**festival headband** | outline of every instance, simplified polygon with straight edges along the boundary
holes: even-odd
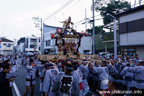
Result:
[[[83,61],[81,62],[87,63],[89,61]]]
[[[73,68],[70,68],[65,66],[64,68],[69,70],[73,70]]]

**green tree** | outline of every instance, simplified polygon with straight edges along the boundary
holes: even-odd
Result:
[[[95,34],[104,33],[106,31],[103,30],[102,26],[95,26]],[[93,34],[93,28],[91,29],[87,29],[87,30],[89,33]]]
[[[95,4],[96,8],[95,7],[96,11],[99,11],[101,16],[103,17],[103,22],[104,24],[108,24],[108,23],[112,22],[112,18],[109,17],[105,14],[110,13],[112,15],[116,15],[116,14],[121,12],[124,11],[125,11],[131,8],[130,2],[129,4],[127,1],[123,0],[119,1],[121,0],[96,0]]]

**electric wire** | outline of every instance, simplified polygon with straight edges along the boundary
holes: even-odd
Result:
[[[53,13],[43,20],[43,22],[49,19],[55,15],[66,7],[74,0],[70,0],[61,7]]]
[[[66,11],[62,13],[65,13],[70,9],[76,5],[81,1],[79,0],[76,2],[70,7],[66,10],[64,10]]]

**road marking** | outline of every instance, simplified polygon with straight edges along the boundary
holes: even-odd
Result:
[[[15,82],[13,82],[13,86],[15,90],[17,96],[21,96],[21,95],[17,87]]]

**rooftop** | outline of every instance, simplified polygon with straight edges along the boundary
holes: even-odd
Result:
[[[13,42],[13,41],[5,38],[1,38],[1,41],[4,42]]]
[[[132,8],[126,11],[121,12],[115,15],[117,18],[124,15],[130,14],[134,12],[141,11],[139,10],[144,10],[144,4],[137,7],[133,8]]]

